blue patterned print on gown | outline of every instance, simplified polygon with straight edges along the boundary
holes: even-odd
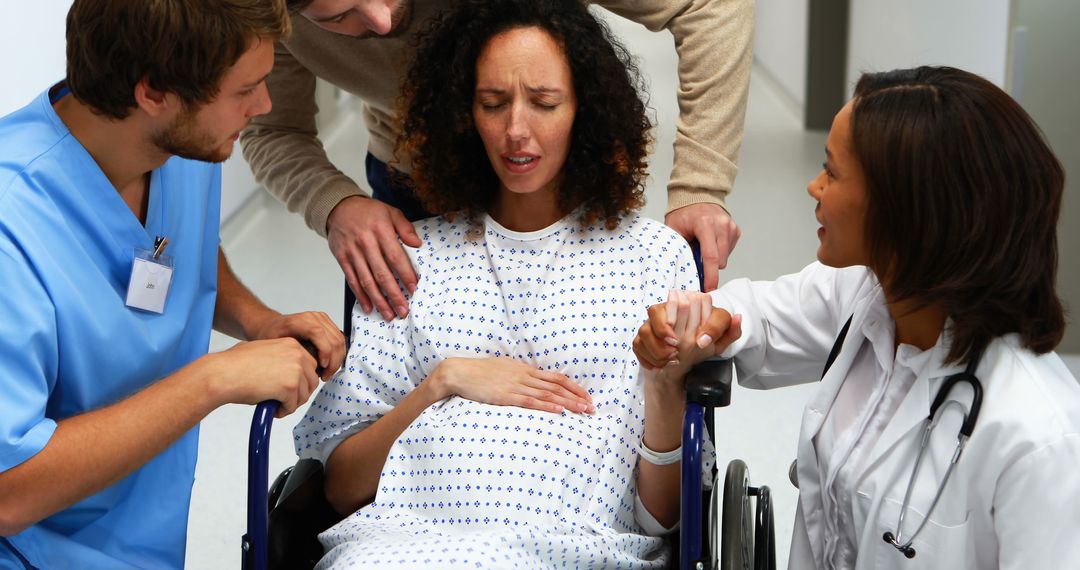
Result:
[[[415,223],[424,245],[408,252],[421,278],[407,318],[389,322],[354,310],[353,342],[343,370],[324,386],[294,433],[299,455],[325,460],[339,442],[386,414],[446,357],[508,357],[569,376],[592,393],[596,414],[548,413],[513,407],[489,405],[455,397],[433,404],[411,423],[392,446],[382,472],[376,500],[320,536],[328,552],[319,568],[363,568],[381,565],[397,568],[659,568],[668,561],[660,538],[645,535],[635,515],[637,446],[644,423],[642,387],[630,344],[650,305],[666,300],[669,289],[696,289],[696,275],[687,243],[664,224],[636,216],[625,218],[610,232],[601,226],[582,228],[573,216],[537,232],[512,232],[486,217],[482,233],[460,217],[452,223],[442,216]]]

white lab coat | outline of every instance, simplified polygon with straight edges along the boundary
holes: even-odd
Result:
[[[885,428],[856,479],[852,524],[858,535],[857,569],[989,568],[1028,569],[1080,567],[1080,385],[1056,354],[1036,355],[1020,346],[1017,334],[998,338],[988,346],[975,373],[983,385],[982,410],[969,442],[928,523],[915,540],[916,557],[909,560],[881,538],[895,527],[930,405],[945,377],[963,371],[963,366],[942,364],[949,343],[946,332],[934,355]],[[799,502],[788,568],[819,568],[823,557],[822,485],[814,441],[862,343],[869,341],[862,331],[870,316],[883,314],[884,296],[873,274],[861,267],[838,270],[814,263],[801,272],[770,282],[732,281],[714,294],[714,304],[744,315],[743,337],[730,347],[741,383],[750,387],[769,388],[817,380],[836,336],[849,316],[853,318],[843,348],[804,411],[798,450]],[[972,396],[964,384],[949,395],[965,405],[948,407],[935,430],[905,518],[904,531],[909,535],[922,521],[955,448],[961,416]]]

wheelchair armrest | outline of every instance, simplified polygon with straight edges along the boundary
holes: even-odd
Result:
[[[729,358],[720,360],[708,360],[694,366],[687,374],[685,381],[687,402],[696,403],[709,408],[730,406],[733,376],[733,363]]]
[[[317,538],[318,534],[332,526],[343,518],[331,506],[325,498],[323,465],[318,461],[313,459],[303,459],[280,475],[272,487],[268,531],[269,569],[280,568],[284,569],[313,568],[323,554],[322,547]]]
[[[296,464],[281,472],[270,487],[268,502],[271,511],[281,508],[287,511],[295,511],[295,506],[299,504],[306,504],[310,498],[316,498],[322,494],[323,466],[317,459],[300,459]]]

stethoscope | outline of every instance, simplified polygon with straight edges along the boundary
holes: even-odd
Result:
[[[982,389],[981,383],[974,373],[982,354],[976,354],[969,362],[965,371],[948,377],[939,389],[931,406],[929,415],[924,422],[924,427],[918,455],[915,461],[900,510],[895,532],[885,532],[882,539],[893,546],[910,560],[916,553],[912,543],[923,529],[933,512],[971,434],[981,409]],[[913,488],[933,431],[940,416],[937,412],[942,408],[952,405],[962,406],[957,400],[946,401],[948,394],[956,384],[966,382],[971,386],[973,393],[972,401],[957,436],[957,444],[950,462],[927,512],[919,526],[908,536],[903,533],[903,526],[905,515],[908,509]]]

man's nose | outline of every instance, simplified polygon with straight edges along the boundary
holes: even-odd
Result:
[[[264,81],[257,89],[257,96],[256,101],[249,112],[249,116],[255,116],[264,115],[270,112],[272,108],[272,102],[266,85]]]
[[[383,0],[371,0],[363,3],[358,9],[360,14],[368,29],[374,33],[380,35],[384,35],[390,32],[392,27],[392,11],[390,6]]]

